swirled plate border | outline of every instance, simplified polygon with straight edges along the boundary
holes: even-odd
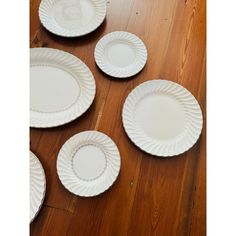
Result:
[[[76,37],[83,36],[92,32],[98,28],[102,23],[104,20],[106,16],[106,1],[104,0],[89,0],[95,3],[95,7],[96,13],[94,20],[88,25],[84,27],[76,29],[77,30],[71,29],[64,29],[60,27],[57,27],[53,21],[50,16],[50,10],[53,6],[56,1],[59,1],[57,0],[42,0],[39,7],[39,18],[41,23],[47,30],[56,35],[66,37]]]
[[[80,95],[74,105],[65,110],[60,111],[56,112],[48,112],[48,113],[30,110],[30,126],[37,128],[46,128],[59,126],[70,122],[74,120],[84,114],[91,105],[95,97],[96,89],[96,84],[92,73],[88,67],[77,57],[69,53],[65,52],[61,50],[50,48],[30,48],[30,66],[37,65],[37,60],[44,61],[44,66],[55,66],[60,68],[68,73],[68,71],[74,74],[77,83],[80,84],[80,88],[81,90]]]
[[[197,141],[200,135],[202,130],[203,122],[202,112],[200,106],[195,98],[187,89],[180,85],[174,82],[166,80],[151,80],[143,83],[139,85],[134,89],[130,93],[127,98],[123,106],[122,116],[122,120],[124,128],[128,136],[134,144],[142,150],[152,155],[165,157],[178,155],[190,149]],[[140,127],[135,117],[135,108],[140,100],[145,96],[154,92],[154,93],[163,92],[167,93],[179,99],[177,100],[183,105],[185,112],[186,120],[186,124],[185,129],[182,134],[175,139],[170,142],[166,141],[158,141],[153,139],[144,133]]]
[[[61,148],[57,158],[57,170],[58,176],[61,182],[65,188],[76,195],[84,197],[92,197],[100,194],[110,188],[117,178],[119,174],[120,170],[121,163],[120,154],[118,149],[116,145],[112,139],[103,133],[98,131],[85,131],[77,134],[71,137]],[[92,145],[99,146],[105,154],[106,158],[107,166],[102,175],[101,175],[95,179],[87,181],[79,178],[78,177],[73,170],[72,163],[73,157],[76,151],[83,145]]]
[[[101,70],[105,73],[113,77],[120,78],[127,78],[135,75],[141,71],[145,65],[147,60],[147,50],[142,40],[135,35],[129,32],[123,31],[116,31],[108,34],[102,37],[98,42],[95,48],[94,56],[95,58],[96,63]],[[123,40],[127,41],[133,45],[136,49],[137,53],[135,62],[130,66],[120,68],[110,65],[104,58],[104,54],[105,48],[107,44],[113,41],[114,40]]]
[[[30,153],[30,223],[34,220],[38,213],[42,205],[45,196],[46,188],[46,180],[44,171],[42,165],[39,160],[36,156],[31,150]]]

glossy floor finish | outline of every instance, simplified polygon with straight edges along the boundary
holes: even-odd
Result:
[[[205,32],[206,26],[205,15],[206,7],[205,0],[107,0],[107,20],[94,32],[81,38],[67,39],[53,35],[45,30],[39,23],[38,12],[39,0],[31,0],[31,18],[30,47],[50,47],[65,50],[77,56],[88,65],[95,77],[97,88],[96,97],[91,107],[83,116],[68,124],[60,127],[49,129],[30,129],[31,150],[38,156],[45,170],[47,185],[45,200],[41,211],[30,227],[31,235],[79,235],[83,236],[92,235],[145,236],[154,235],[165,236],[206,235],[206,205],[206,112],[206,92],[205,88],[206,70],[205,66],[206,56]],[[164,79],[176,82],[187,88],[197,99],[203,111],[204,122],[202,135],[194,147],[187,152],[177,157],[167,158],[156,158],[141,151],[129,140],[122,126],[121,114],[124,101],[131,90],[141,83],[152,79]],[[98,130],[110,136],[118,146],[121,156],[121,169],[119,177],[112,187],[106,192],[99,196],[91,198],[83,198],[73,195],[63,187],[58,178],[56,171],[56,160],[59,150],[66,140],[75,134],[85,130]],[[119,30],[129,31],[135,34],[143,40],[148,50],[148,59],[145,68],[136,76],[130,79],[113,79],[101,72],[95,64],[94,55],[94,49],[96,44],[101,37],[109,32]]]

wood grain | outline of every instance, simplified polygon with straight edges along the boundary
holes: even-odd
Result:
[[[60,127],[49,129],[30,129],[30,149],[39,157],[45,170],[47,182],[46,197],[40,213],[30,226],[31,235],[80,235],[84,236],[111,235],[146,235],[183,236],[187,235],[206,236],[206,90],[206,0],[107,0],[107,16],[105,21],[97,30],[86,36],[79,38],[68,39],[56,36],[50,33],[41,26],[38,17],[38,7],[41,0],[30,0],[30,47],[49,47],[61,49],[76,55],[87,64],[93,73],[96,81],[97,89],[95,101],[90,108],[83,116],[68,124]],[[122,125],[121,116],[122,107],[126,97],[133,88],[144,81],[161,78],[177,82],[186,87],[198,100],[203,111],[204,119],[204,125],[201,137],[191,150],[177,157],[165,159],[153,157],[141,151],[132,144],[125,133]],[[108,134],[116,143],[120,149],[122,163],[120,175],[113,187],[100,196],[89,198],[78,197],[68,192],[61,184],[56,173],[56,160],[58,152],[65,141],[73,135],[81,131],[95,129]],[[93,55],[96,43],[104,34],[118,30],[126,30],[138,35],[146,44],[148,51],[148,61],[144,69],[135,77],[123,80],[113,79],[101,72],[96,66]]]

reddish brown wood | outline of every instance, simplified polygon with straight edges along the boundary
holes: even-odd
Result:
[[[83,116],[68,124],[57,128],[47,129],[30,129],[31,150],[36,153],[42,163],[46,173],[47,183],[46,197],[42,208],[38,216],[30,226],[31,235],[120,235],[163,235],[167,236],[184,235],[202,236],[206,235],[206,129],[204,121],[203,133],[195,146],[187,152],[177,157],[165,159],[153,157],[141,151],[133,145],[126,135],[122,126],[121,117],[122,106],[129,92],[136,86],[144,81],[161,78],[178,82],[192,92],[199,102],[202,108],[205,121],[206,101],[205,81],[206,77],[205,69],[206,57],[206,0],[113,0],[107,1],[107,14],[106,21],[94,32],[81,38],[67,39],[52,35],[39,24],[38,13],[39,0],[30,0],[30,47],[50,47],[65,50],[77,56],[87,64],[93,73],[96,81],[97,89],[96,97],[92,106]],[[112,188],[100,196],[89,198],[78,197],[68,192],[61,184],[56,173],[56,159],[60,148],[67,139],[78,132],[91,129],[99,130],[109,135],[117,144],[121,153],[122,165],[119,177]],[[95,46],[100,37],[107,33],[116,30],[126,30],[136,34],[145,42],[148,50],[148,62],[143,71],[133,78],[121,80],[112,79],[100,71],[95,64],[93,55]]]

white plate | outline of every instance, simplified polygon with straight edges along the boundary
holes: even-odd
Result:
[[[42,166],[40,162],[36,156],[30,150],[30,222],[32,222],[38,213],[40,209],[44,199],[46,187],[46,180],[44,171]]]
[[[90,106],[94,100],[96,88],[94,77],[88,67],[76,57],[66,52],[55,49],[43,48],[34,48],[30,50],[30,127],[52,127],[61,125],[69,122],[81,116]]]
[[[124,78],[132,76],[136,74],[142,70],[146,63],[147,59],[147,51],[145,46],[141,39],[140,39],[135,35],[128,32],[121,31],[118,31],[107,34],[97,43],[95,50],[95,60],[100,69],[107,74],[114,77],[120,78]]]
[[[39,14],[40,20],[44,27],[51,32],[55,34],[60,36],[71,37],[75,37],[84,35],[89,33],[93,31],[100,26],[104,19],[106,15],[106,0],[42,0],[39,9]]]
[[[57,164],[57,170],[59,178],[63,185],[71,192],[77,195],[86,197],[98,195],[108,189],[114,182],[118,176],[121,164],[119,151],[115,143],[106,135],[97,131],[86,131],[75,135],[68,140],[62,147],[58,155]]]
[[[180,154],[186,151],[192,147],[198,139],[201,133],[203,121],[201,109],[197,101],[189,91],[177,83],[165,80],[152,80],[143,83],[135,88],[128,96],[124,104],[122,116],[124,128],[130,139],[140,148],[150,154],[160,156],[171,156]]]

